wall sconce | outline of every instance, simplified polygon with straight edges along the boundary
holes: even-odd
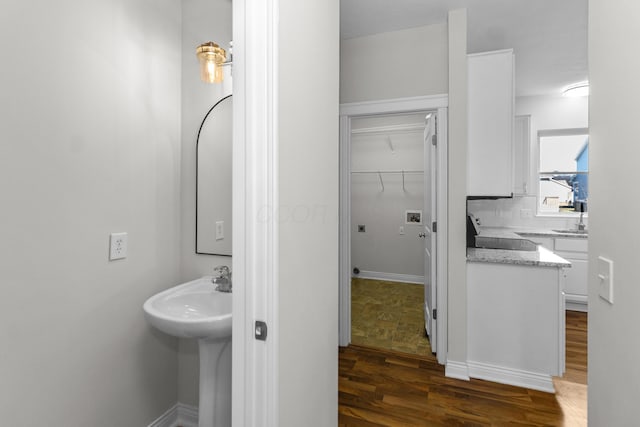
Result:
[[[201,80],[207,83],[221,83],[223,80],[223,66],[231,65],[233,61],[226,61],[226,51],[221,47],[215,43],[211,42],[207,42],[197,47],[196,54],[200,64],[200,72]]]

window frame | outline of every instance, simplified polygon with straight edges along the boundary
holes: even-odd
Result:
[[[534,149],[533,158],[534,156],[533,182],[535,182],[536,210],[536,216],[543,217],[554,217],[565,218],[578,217],[580,212],[540,212],[541,197],[540,190],[540,178],[541,174],[540,167],[540,146],[541,138],[551,137],[566,136],[589,135],[589,127],[583,128],[548,129],[538,130],[537,135],[537,140]],[[586,211],[583,216],[588,217],[588,213]],[[585,176],[589,177],[589,171],[587,171]]]

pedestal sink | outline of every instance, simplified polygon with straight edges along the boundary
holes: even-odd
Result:
[[[226,377],[230,380],[231,356],[232,294],[216,291],[210,275],[179,285],[150,297],[144,304],[145,317],[151,325],[168,334],[182,338],[198,338],[200,363],[199,386],[199,427],[225,427],[231,425],[231,381],[220,381],[221,373],[228,370]]]

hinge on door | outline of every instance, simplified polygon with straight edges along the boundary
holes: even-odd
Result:
[[[437,144],[437,134],[433,134],[435,135],[432,135],[432,145],[436,146]]]
[[[437,320],[437,309],[434,308],[432,312],[433,314],[432,316],[434,320]]]
[[[432,231],[433,233],[437,233],[437,222],[432,222]]]

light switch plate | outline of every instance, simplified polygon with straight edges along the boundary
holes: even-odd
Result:
[[[224,238],[224,221],[216,221],[215,226],[215,239],[218,240],[223,240]]]
[[[597,272],[598,276],[598,292],[600,297],[612,304],[613,304],[613,261],[606,258],[600,256],[598,259],[598,268]]]

